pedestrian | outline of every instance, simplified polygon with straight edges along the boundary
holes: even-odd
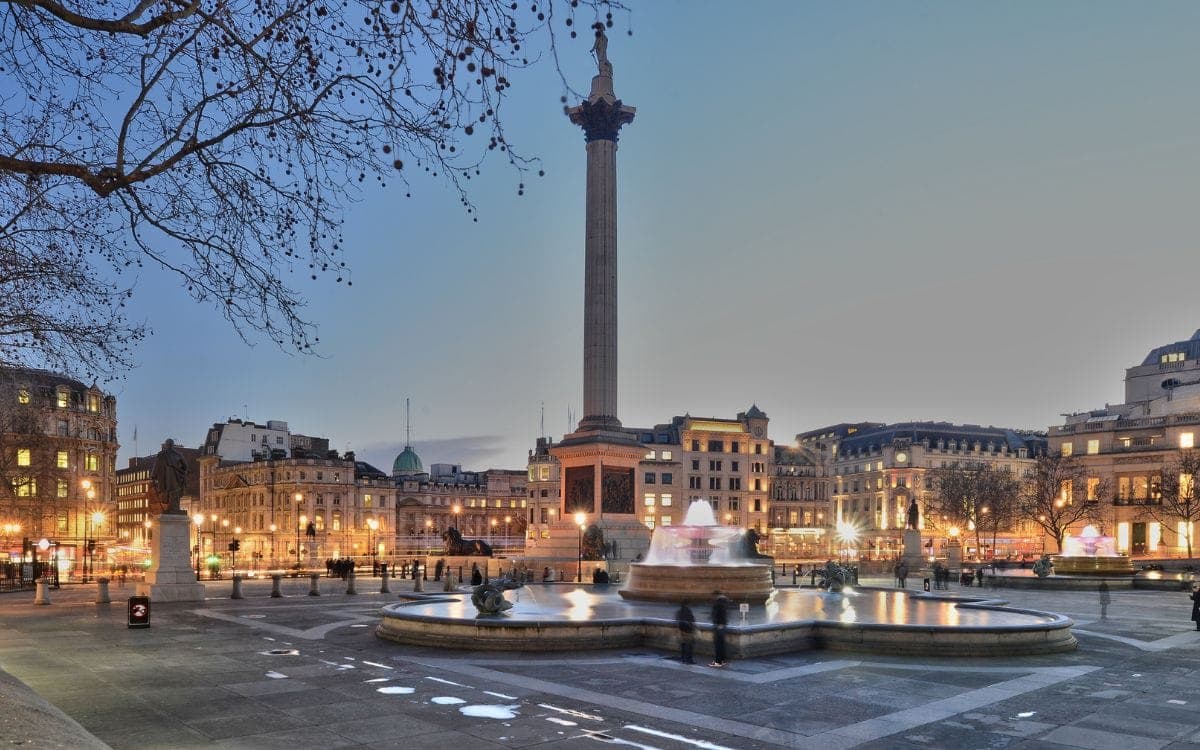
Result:
[[[1191,618],[1196,624],[1196,630],[1200,632],[1200,584],[1193,583],[1190,597],[1193,601]]]
[[[728,615],[728,600],[719,590],[714,592],[714,597],[711,607],[711,618],[713,626],[713,637],[714,659],[709,666],[718,668],[726,666],[726,644],[725,640]]]
[[[683,601],[676,615],[679,632],[681,655],[681,662],[685,664],[694,664],[693,654],[695,634],[695,617],[687,601]]]
[[[900,587],[900,564],[898,561],[893,567],[894,580],[894,584],[896,587]]]
[[[440,581],[444,572],[445,568],[445,563],[444,559],[439,558],[436,563],[435,568],[435,581]]]
[[[1106,581],[1102,581],[1099,585],[1099,593],[1101,612],[1101,619],[1107,619],[1107,608],[1111,600],[1110,590]],[[1195,619],[1195,606],[1193,612],[1193,619]],[[1200,627],[1200,622],[1197,626]]]
[[[984,576],[984,568],[982,564],[978,568],[977,566],[975,573],[977,581],[977,586],[982,587],[983,586]]]
[[[543,571],[542,580],[544,582],[552,582],[552,574],[551,570],[549,566],[545,566]]]
[[[897,574],[899,586],[901,588],[906,588],[906,582],[908,571],[908,567],[906,563],[902,561],[897,568]]]
[[[481,572],[477,563],[473,563],[471,578],[471,585],[478,586],[483,583],[483,577]]]

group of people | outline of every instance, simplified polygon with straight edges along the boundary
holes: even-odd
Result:
[[[711,603],[710,616],[713,628],[713,645],[714,657],[709,666],[716,668],[725,667],[727,658],[725,637],[728,621],[729,600],[720,591],[716,591]],[[695,615],[688,602],[684,600],[676,614],[677,625],[680,636],[681,662],[685,664],[694,664],[694,646],[696,631],[696,620]]]

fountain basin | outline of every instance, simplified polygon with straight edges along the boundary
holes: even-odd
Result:
[[[1051,557],[1055,573],[1062,575],[1131,575],[1135,571],[1129,555],[1092,556],[1084,555],[1055,555]]]
[[[811,590],[782,590],[767,606],[752,606],[744,622],[735,605],[726,634],[729,651],[735,657],[758,657],[818,648],[941,656],[1004,656],[1072,651],[1077,645],[1070,629],[1074,622],[1062,615],[1005,608],[1000,602],[913,596],[894,590],[863,590],[835,596]],[[611,592],[586,587],[550,585],[505,592],[514,605],[505,615],[477,617],[468,593],[415,598],[382,608],[377,637],[411,645],[453,649],[545,652],[647,647],[677,653],[679,635],[674,615],[677,604],[626,600]],[[697,653],[711,654],[712,643],[707,600],[692,605],[698,621]]]
[[[630,567],[626,584],[618,593],[624,599],[643,601],[672,602],[678,605],[681,601],[700,602],[711,600],[714,591],[720,591],[732,601],[763,604],[775,594],[769,565],[761,564],[687,565],[652,563],[632,563]]]

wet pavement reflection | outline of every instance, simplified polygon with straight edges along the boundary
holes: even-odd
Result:
[[[851,624],[926,625],[949,627],[1023,627],[1056,621],[1056,616],[999,609],[982,609],[959,606],[960,602],[924,598],[897,590],[851,590],[841,595],[831,595],[817,590],[778,590],[774,600],[765,605],[751,605],[743,620],[737,601],[733,603],[730,619],[731,626],[758,626],[816,620]],[[498,616],[478,616],[467,593],[447,594],[436,600],[406,604],[398,609],[406,616],[460,619],[500,619],[506,621],[574,621],[578,622],[651,618],[673,620],[677,604],[629,601],[619,598],[616,587],[602,589],[588,585],[534,585],[504,592],[513,608]],[[698,621],[707,623],[709,614],[707,601],[691,601]]]

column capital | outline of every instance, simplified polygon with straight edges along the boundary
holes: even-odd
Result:
[[[619,98],[610,102],[602,98],[586,100],[579,105],[568,110],[567,114],[572,123],[581,126],[584,130],[586,142],[601,140],[617,141],[620,128],[634,119],[636,108],[625,106]]]

